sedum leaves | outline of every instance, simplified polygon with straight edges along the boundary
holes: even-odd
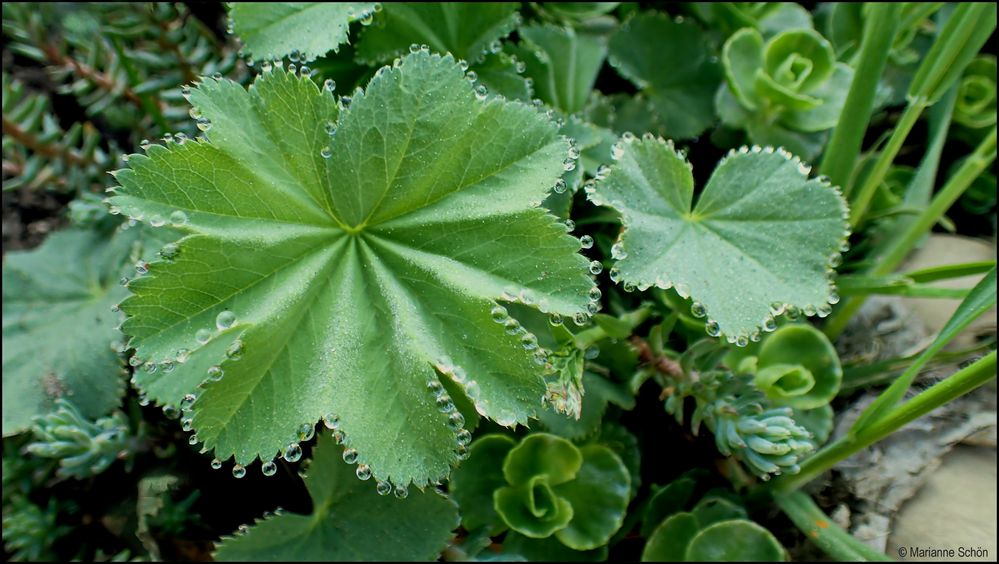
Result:
[[[207,79],[190,95],[192,104],[211,125],[206,140],[149,149],[147,156],[135,155],[116,177],[121,185],[111,202],[131,216],[172,218],[191,234],[178,242],[174,258],[152,264],[149,275],[133,281],[122,309],[130,316],[123,327],[140,359],[173,363],[175,369],[140,375],[137,384],[157,402],[188,405],[196,436],[220,458],[233,456],[238,464],[270,459],[296,442],[320,418],[337,421],[345,443],[376,478],[400,485],[422,485],[444,478],[465,448],[463,419],[453,405],[467,405],[504,426],[523,425],[541,404],[546,354],[496,300],[523,302],[546,312],[586,316],[591,281],[578,243],[540,204],[564,170],[568,144],[551,121],[530,105],[477,97],[455,59],[419,51],[378,72],[365,90],[339,102],[311,81],[278,69],[262,74],[247,91],[231,81]]]
[[[390,488],[376,490],[355,478],[353,468],[341,460],[339,448],[331,438],[323,435],[304,479],[313,503],[313,513],[309,515],[282,513],[266,517],[241,534],[223,539],[214,555],[217,561],[425,561],[435,559],[446,546],[459,522],[456,503],[431,491],[408,492],[404,489],[396,490],[395,497],[388,495]]]
[[[297,51],[306,62],[336,50],[347,41],[349,23],[355,21],[370,18],[376,8],[376,3],[366,2],[311,3],[269,2],[254,3],[246,2],[231,3],[230,13],[232,28],[231,32],[237,34],[246,45],[246,50],[254,57],[261,59],[279,59]]]
[[[627,134],[614,150],[619,159],[589,196],[594,203],[610,206],[621,212],[625,230],[612,252],[617,262],[611,277],[643,290],[654,285],[663,288],[674,287],[681,296],[693,298],[695,315],[708,317],[707,330],[712,335],[724,334],[730,341],[745,344],[750,337],[775,328],[773,316],[797,307],[809,315],[826,315],[836,299],[829,277],[846,234],[845,204],[838,191],[819,180],[807,179],[808,167],[782,151],[756,149],[733,152],[720,162],[695,204],[692,167],[667,142],[649,136],[640,141]]]
[[[29,428],[33,417],[54,411],[57,398],[68,397],[86,417],[95,418],[106,414],[118,404],[123,386],[121,361],[110,344],[121,336],[116,329],[117,317],[111,307],[127,295],[119,284],[119,277],[133,253],[139,228],[108,239],[96,231],[68,230],[53,234],[35,251],[7,253],[3,268],[3,436],[14,434]]]

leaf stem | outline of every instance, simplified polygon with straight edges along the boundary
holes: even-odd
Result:
[[[819,508],[808,494],[798,491],[786,494],[776,495],[772,498],[780,508],[803,533],[818,547],[835,560],[840,561],[892,561],[888,556],[873,549],[855,538],[849,533],[840,527]]]
[[[833,132],[819,171],[828,177],[832,184],[843,188],[845,194],[849,195],[848,184],[869,123],[878,85],[892,47],[901,8],[900,3],[878,3],[870,5],[870,15],[866,22],[855,74],[838,122]]]
[[[906,402],[895,407],[882,417],[861,429],[856,434],[844,436],[801,463],[801,472],[795,475],[784,475],[770,484],[773,491],[779,493],[791,492],[809,482],[841,461],[872,444],[882,439],[916,419],[988,382],[996,376],[996,350],[992,352]]]

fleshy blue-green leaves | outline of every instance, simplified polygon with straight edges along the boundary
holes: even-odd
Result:
[[[337,420],[346,445],[376,478],[399,485],[424,484],[446,477],[468,442],[457,402],[507,427],[525,423],[541,405],[547,353],[496,300],[523,303],[546,312],[586,316],[591,282],[578,240],[539,205],[564,171],[569,146],[552,122],[530,105],[478,97],[455,59],[419,51],[378,72],[365,90],[338,102],[329,91],[279,68],[263,73],[248,90],[226,80],[205,79],[190,99],[209,129],[206,140],[149,148],[148,155],[134,155],[117,177],[121,185],[112,203],[133,217],[171,217],[191,234],[177,243],[175,257],[151,265],[149,274],[130,283],[133,294],[121,307],[130,316],[124,326],[141,361],[172,362],[174,369],[145,375],[137,382],[152,400],[191,408],[192,427],[207,449],[243,465],[297,449],[300,432],[322,418]]]
[[[766,40],[756,29],[746,28],[735,33],[725,43],[722,54],[726,83],[719,91],[716,103],[723,122],[729,127],[746,130],[754,144],[781,146],[806,158],[814,158],[820,147],[815,134],[833,127],[837,122],[853,77],[853,70],[845,64],[837,62],[834,49],[826,39],[812,29],[793,29],[784,31]]]
[[[137,259],[138,228],[114,236],[109,242],[102,234],[93,231],[67,230],[51,235],[39,249],[27,252],[12,251],[6,255],[3,270],[3,436],[27,430],[34,415],[43,415],[55,409],[55,400],[63,396],[72,401],[86,417],[95,418],[106,414],[117,405],[124,387],[121,361],[112,342],[122,340],[116,328],[119,316],[110,310],[128,294],[119,284],[119,279],[131,266],[126,264]]]
[[[236,2],[231,4],[230,15],[233,31],[245,43],[248,54],[259,59],[279,59],[293,53],[299,53],[303,60],[309,61],[332,51],[337,51],[340,45],[346,42],[349,24],[354,21],[369,20],[375,10],[376,3],[366,2],[309,3],[271,2]]]
[[[647,13],[628,20],[614,36],[610,44],[610,62],[622,75],[631,81],[648,97],[665,129],[665,134],[672,138],[691,138],[701,134],[715,119],[713,97],[722,79],[721,67],[713,56],[706,36],[694,23],[671,20],[663,13]]]
[[[628,469],[615,452],[606,446],[595,443],[579,446],[554,435],[540,433],[529,435],[517,445],[506,436],[488,435],[473,442],[468,462],[456,473],[452,484],[455,497],[463,507],[463,525],[471,530],[487,525],[493,535],[509,527],[519,535],[535,539],[555,538],[571,550],[586,551],[602,547],[621,526],[630,497],[630,475]],[[492,505],[494,510],[482,509],[482,505]],[[502,466],[501,474],[494,469]]]
[[[354,468],[341,460],[340,449],[330,436],[321,437],[304,480],[313,501],[313,512],[310,516],[280,512],[260,520],[245,532],[223,538],[214,557],[220,561],[416,561],[435,560],[459,523],[456,503],[432,491],[397,490],[394,497],[388,494],[393,488],[356,480]]]
[[[692,312],[707,319],[706,329],[710,335],[725,335],[729,341],[745,345],[754,334],[775,328],[773,317],[790,308],[799,308],[809,315],[827,315],[837,299],[829,278],[846,235],[845,204],[838,191],[818,180],[807,178],[808,167],[782,150],[744,149],[731,153],[719,163],[695,205],[691,166],[666,141],[649,137],[640,141],[627,134],[614,149],[617,161],[589,195],[596,205],[608,205],[621,212],[625,230],[611,252],[616,261],[611,278],[643,290],[649,287],[671,288],[695,301]]]
[[[450,53],[457,59],[462,59],[472,64],[482,61],[487,54],[498,52],[501,48],[499,41],[510,33],[519,22],[518,3],[500,2],[477,4],[454,2],[417,2],[413,3],[386,3],[374,23],[363,32],[357,46],[357,59],[369,64],[382,63],[408,52],[411,45],[428,45],[431,51],[443,54]]]
[[[545,103],[568,114],[574,114],[583,110],[586,105],[599,71],[607,54],[606,41],[601,37],[576,31],[571,27],[562,27],[551,25],[526,26],[518,31],[522,41],[519,46],[506,47],[527,65],[525,74],[532,79],[535,93]]]

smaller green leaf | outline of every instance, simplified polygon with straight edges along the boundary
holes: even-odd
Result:
[[[733,151],[719,163],[695,205],[693,175],[689,163],[665,140],[652,138],[640,140],[626,134],[616,148],[617,161],[588,195],[596,205],[608,205],[621,212],[624,231],[611,251],[620,281],[644,290],[652,286],[675,289],[683,298],[691,297],[707,320],[706,329],[713,336],[724,334],[731,343],[748,344],[749,336],[773,325],[773,316],[789,308],[800,308],[808,315],[829,314],[834,300],[829,274],[847,232],[845,203],[838,191],[819,180],[808,178],[809,167],[784,151],[758,148]]]
[[[297,51],[307,62],[332,51],[337,51],[340,45],[346,42],[349,24],[370,16],[374,12],[376,3],[366,2],[314,3],[262,2],[258,3],[236,2],[231,4],[230,11],[233,32],[243,41],[249,54],[258,59],[280,59]]]
[[[698,532],[699,526],[696,517],[690,513],[679,513],[670,517],[660,524],[652,533],[643,551],[641,559],[644,562],[679,562],[685,560],[687,547]]]
[[[37,249],[30,251],[11,251],[5,257],[3,268],[3,434],[7,436],[27,429],[35,415],[43,415],[55,409],[55,399],[67,396],[87,418],[96,418],[106,414],[119,403],[124,386],[122,361],[115,352],[124,350],[124,338],[116,328],[118,316],[111,309],[128,295],[118,282],[120,277],[135,273],[130,263],[140,257],[132,252],[141,248],[140,229],[134,228],[110,238],[97,232],[71,229],[54,233]]]
[[[463,59],[471,64],[479,63],[490,53],[496,53],[500,50],[499,40],[508,35],[518,24],[517,3],[499,2],[477,4],[454,2],[393,2],[383,4],[384,8],[374,25],[368,26],[361,35],[356,51],[358,61],[372,65],[389,61],[408,52],[411,45],[427,45],[431,51],[442,54],[451,53],[455,59]]]
[[[502,469],[503,461],[516,442],[506,435],[490,434],[478,438],[470,445],[468,457],[457,470],[452,473],[449,485],[449,490],[452,496],[459,504],[463,527],[470,531],[487,526],[494,535],[506,527],[495,510],[493,502],[493,492],[507,485]]]
[[[821,102],[817,107],[802,111],[791,109],[781,115],[781,123],[794,130],[805,132],[814,132],[827,130],[835,126],[843,109],[854,75],[853,70],[848,66],[842,63],[837,63],[834,68],[832,76],[817,88],[809,92],[810,96]]]
[[[533,92],[529,82],[522,74],[523,63],[507,53],[501,51],[499,53],[487,55],[483,61],[473,66],[478,78],[478,83],[486,87],[488,94],[493,95],[499,95],[511,100],[529,101],[532,97]]]
[[[567,440],[548,434],[531,434],[511,450],[503,464],[503,473],[508,483],[512,485],[524,484],[537,475],[546,475],[550,485],[555,486],[572,480],[581,467],[583,459],[579,449]]]
[[[769,531],[753,522],[742,519],[717,522],[703,529],[692,539],[687,547],[685,559],[693,562],[731,561],[752,562],[785,561],[787,557],[785,550]]]
[[[571,440],[581,440],[592,436],[598,432],[603,417],[608,407],[612,403],[626,409],[634,406],[634,398],[621,385],[591,372],[583,372],[582,379],[584,392],[581,399],[580,414],[578,419],[551,409],[542,410],[539,414],[539,420],[547,431]]]
[[[796,409],[793,410],[793,419],[810,433],[816,446],[821,446],[828,440],[834,427],[834,413],[833,408],[827,404],[817,408],[804,410]]]
[[[556,487],[555,492],[577,509],[572,519],[565,528],[558,530],[555,534],[564,544],[576,550],[592,550],[604,545],[622,525],[630,498],[630,477],[628,469],[617,455],[607,447],[594,443],[581,448],[583,463],[575,479]]]
[[[320,438],[304,482],[313,500],[313,513],[309,515],[281,513],[260,520],[245,533],[223,538],[214,556],[217,561],[403,561],[436,559],[459,523],[457,506],[454,502],[434,492],[396,490],[396,497],[378,494],[392,490],[356,478],[354,467],[342,461],[340,448],[328,434]]]
[[[815,380],[810,371],[801,365],[783,364],[775,364],[759,370],[756,375],[755,382],[757,387],[765,391],[771,399],[779,401],[797,397],[805,394],[815,386]]]

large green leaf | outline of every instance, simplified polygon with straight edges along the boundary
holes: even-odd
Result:
[[[378,494],[389,491],[356,479],[354,469],[341,460],[340,447],[328,436],[322,436],[305,477],[305,484],[312,498],[313,512],[309,515],[282,513],[263,518],[243,533],[221,539],[215,555],[217,561],[424,561],[436,559],[459,524],[457,505],[452,501],[432,491],[398,491],[395,496]]]
[[[525,423],[542,403],[545,352],[496,301],[522,302],[547,312],[586,317],[591,281],[579,242],[539,205],[563,172],[569,146],[541,111],[526,104],[478,98],[455,59],[420,51],[383,70],[340,111],[332,93],[279,68],[263,73],[248,90],[230,81],[207,79],[191,94],[192,103],[210,123],[208,141],[150,148],[147,156],[133,155],[129,170],[120,171],[114,204],[130,215],[182,216],[188,232],[172,262],[153,263],[150,274],[131,282],[132,296],[121,305],[129,317],[124,327],[141,359],[187,358],[170,374],[146,374],[139,384],[156,401],[174,404],[194,393],[193,426],[205,447],[245,465],[258,457],[265,462],[298,440],[298,431],[324,417],[337,418],[346,443],[379,479],[420,485],[444,478],[466,447],[454,402],[471,402],[479,413],[507,427]]]
[[[132,229],[109,239],[98,232],[71,229],[52,234],[39,249],[31,251],[11,251],[6,255],[3,267],[3,380],[3,436],[14,434],[29,428],[33,416],[53,412],[55,399],[66,396],[87,417],[95,418],[104,415],[118,404],[123,390],[122,363],[111,342],[122,339],[117,329],[118,315],[111,311],[112,306],[128,295],[118,280],[132,258],[140,229]]]
[[[670,137],[687,138],[699,136],[715,120],[713,96],[721,82],[722,70],[712,52],[706,36],[694,23],[675,21],[661,13],[647,13],[629,19],[611,39],[609,60],[614,67],[648,96]]]
[[[357,60],[370,64],[382,63],[408,52],[411,45],[427,45],[433,51],[439,53],[450,53],[457,59],[463,59],[472,64],[479,62],[489,53],[500,51],[499,40],[508,35],[519,23],[518,3],[502,2],[482,3],[441,2],[415,2],[411,3],[385,3],[384,8],[377,21],[363,32],[357,46]]]
[[[532,79],[536,95],[544,102],[569,114],[580,112],[585,108],[599,71],[602,66],[607,53],[606,41],[601,37],[576,31],[570,27],[561,27],[548,24],[520,28],[521,45],[507,47],[528,66],[525,73]]]
[[[613,252],[620,281],[643,289],[654,285],[663,288],[674,287],[683,297],[692,296],[694,315],[708,316],[708,334],[725,334],[731,342],[745,343],[761,329],[774,330],[773,316],[791,307],[801,308],[807,315],[827,315],[835,298],[829,275],[846,235],[845,202],[836,190],[819,180],[807,178],[808,167],[782,150],[747,148],[731,153],[720,162],[694,206],[694,184],[691,166],[666,141],[649,137],[641,141],[627,135],[615,149],[618,160],[589,196],[597,205],[609,205],[621,212],[625,229]]]
[[[297,51],[306,62],[336,50],[346,41],[350,22],[369,19],[374,12],[376,3],[370,2],[307,3],[233,2],[230,9],[232,30],[244,43],[249,54],[259,59],[279,59]]]

